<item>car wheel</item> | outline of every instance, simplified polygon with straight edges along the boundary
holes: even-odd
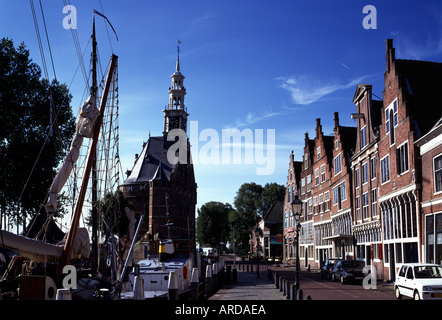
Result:
[[[344,275],[343,277],[341,274],[340,279],[341,284],[345,284],[345,280]]]
[[[419,292],[416,290],[415,289],[413,296],[414,300],[420,300]]]
[[[397,299],[402,299],[402,294],[400,292],[399,287],[396,287],[395,290],[395,295]]]

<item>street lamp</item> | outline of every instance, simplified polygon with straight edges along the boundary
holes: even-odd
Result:
[[[291,204],[292,212],[295,219],[296,236],[295,237],[295,251],[296,263],[295,282],[294,287],[295,285],[294,295],[295,293],[295,300],[299,299],[298,298],[299,284],[299,273],[300,269],[299,256],[299,234],[301,225],[300,224],[300,217],[302,212],[303,202],[299,199],[297,195],[296,194]]]

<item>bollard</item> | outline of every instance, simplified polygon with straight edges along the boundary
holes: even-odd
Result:
[[[198,268],[193,268],[192,272],[191,281],[191,294],[190,299],[193,300],[198,300],[199,290],[199,281]]]
[[[232,283],[236,283],[238,282],[237,277],[237,269],[235,268],[233,269],[232,278]]]
[[[296,297],[295,286],[293,283],[290,287],[290,292],[291,300],[296,300]]]
[[[57,292],[56,296],[56,300],[72,300],[72,295],[70,289],[58,289]]]
[[[210,297],[212,293],[212,267],[209,265],[207,265],[206,270],[205,287],[205,292],[206,298]]]
[[[215,292],[218,290],[218,267],[216,263],[215,262],[212,266],[212,291]]]
[[[231,265],[227,265],[226,267],[226,271],[225,282],[226,284],[230,284],[231,282]]]
[[[133,296],[133,300],[143,300],[145,299],[144,284],[144,278],[143,278],[139,276],[135,276],[134,281]]]
[[[299,289],[298,292],[297,296],[297,300],[303,300],[303,293],[302,289]]]
[[[168,300],[178,300],[178,279],[176,271],[172,271],[169,273],[168,292]]]

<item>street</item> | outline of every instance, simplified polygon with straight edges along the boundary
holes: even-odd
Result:
[[[322,279],[319,272],[311,271],[313,272],[301,271],[300,274],[300,288],[303,292],[303,298],[306,299],[309,295],[312,300],[396,300],[392,284],[388,284],[381,282],[377,283],[376,289],[365,289],[360,282],[358,283],[342,284],[339,282],[334,282],[330,280]],[[281,271],[290,282],[290,284],[294,282],[294,270],[289,271]]]

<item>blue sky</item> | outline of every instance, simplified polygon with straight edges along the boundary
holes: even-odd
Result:
[[[442,3],[433,1],[359,1],[231,0],[215,1],[209,0],[127,1],[105,0],[77,1],[71,0],[70,4],[77,8],[77,30],[82,50],[87,50],[85,66],[89,67],[90,38],[93,8],[103,13],[110,19],[118,35],[118,42],[110,29],[108,34],[103,20],[97,17],[97,33],[101,63],[105,67],[112,51],[119,56],[120,118],[120,153],[123,170],[132,168],[135,153],[141,153],[142,143],[148,139],[149,132],[153,135],[161,135],[163,128],[163,108],[168,102],[169,77],[175,70],[177,38],[181,40],[181,72],[186,76],[185,83],[187,94],[185,102],[192,121],[198,121],[197,140],[204,129],[213,129],[221,137],[223,129],[232,128],[256,130],[275,130],[275,171],[269,175],[257,175],[256,169],[260,164],[197,164],[195,168],[198,187],[198,207],[209,201],[233,202],[236,192],[243,182],[253,182],[261,184],[275,182],[285,185],[290,151],[295,150],[295,160],[300,160],[306,130],[313,138],[316,118],[321,118],[324,134],[332,134],[333,112],[339,112],[341,125],[356,126],[350,115],[356,109],[351,100],[358,83],[372,84],[374,94],[382,98],[385,63],[385,40],[393,37],[397,58],[442,61]],[[72,105],[75,113],[83,98],[85,82],[80,70],[76,73],[78,61],[71,32],[63,28],[62,22],[66,15],[62,11],[66,1],[42,0],[58,80],[68,84],[74,99]],[[7,1],[0,0],[0,37],[11,37],[17,46],[23,40],[31,52],[31,56],[36,63],[42,65],[29,2],[24,0]],[[367,5],[375,5],[377,29],[366,30],[362,23],[365,16],[362,9]],[[50,80],[54,78],[45,39],[43,35]],[[40,29],[43,33],[39,3],[34,0]],[[193,150],[193,158],[197,157],[207,142],[199,141],[199,150]]]

